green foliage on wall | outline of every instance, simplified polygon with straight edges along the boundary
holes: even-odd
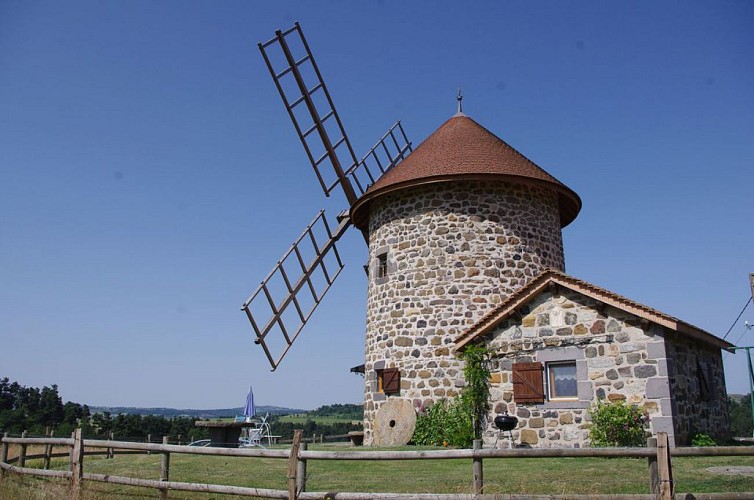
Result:
[[[490,400],[490,372],[488,360],[489,356],[488,350],[482,345],[469,345],[459,356],[465,362],[464,371],[465,384],[461,396],[464,401],[464,405],[471,414],[473,422],[474,439],[480,439],[486,426],[486,418],[491,408]]]
[[[459,397],[438,402],[427,409],[420,408],[412,441],[416,445],[471,447],[474,439],[480,439],[486,425],[486,418],[491,406],[489,401],[490,393],[490,372],[488,364],[489,353],[485,347],[480,345],[469,345],[460,356],[465,362],[464,371],[465,385]]]

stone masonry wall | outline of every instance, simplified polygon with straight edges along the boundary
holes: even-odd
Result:
[[[492,423],[495,416],[505,411],[520,418],[518,426],[513,432],[514,441],[537,447],[576,447],[589,446],[589,417],[587,411],[598,398],[613,402],[620,401],[640,406],[649,415],[652,428],[669,431],[672,439],[672,409],[669,397],[664,334],[662,327],[641,322],[634,316],[562,287],[554,293],[545,291],[504,321],[485,339],[489,348],[495,351],[491,384],[491,398],[493,410],[488,419],[490,424],[485,434],[485,445],[492,445],[499,433]],[[578,401],[545,400],[543,404],[518,404],[513,397],[512,364],[519,362],[556,362],[576,361]],[[504,440],[497,446],[510,446],[509,440]]]
[[[677,444],[690,445],[694,434],[699,433],[707,434],[719,441],[727,439],[730,433],[729,411],[724,376],[721,350],[707,347],[692,339],[686,338],[679,333],[668,336],[668,355],[671,360],[670,367],[670,391],[673,397],[674,413],[674,428]]]
[[[510,293],[524,285],[547,267],[563,270],[564,263],[557,195],[549,190],[521,185],[475,181],[451,183],[412,188],[375,199],[370,215],[369,278],[365,356],[365,444],[371,444],[374,414],[387,398],[377,390],[377,369],[399,367],[401,376],[400,393],[393,396],[411,400],[416,405],[427,405],[441,399],[455,396],[463,384],[462,365],[451,352],[454,339],[498,304]],[[383,278],[379,276],[380,256],[385,256],[387,273]]]

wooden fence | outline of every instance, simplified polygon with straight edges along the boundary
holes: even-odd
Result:
[[[1,438],[0,475],[13,473],[69,479],[72,498],[78,495],[83,481],[93,481],[158,489],[162,498],[167,498],[168,491],[172,490],[284,499],[314,499],[333,498],[348,500],[395,498],[420,500],[439,499],[493,499],[502,495],[484,495],[483,460],[505,458],[588,457],[631,457],[647,459],[649,495],[585,495],[581,498],[642,499],[654,499],[689,498],[684,495],[676,495],[672,478],[671,451],[673,456],[754,456],[754,446],[688,448],[669,448],[666,433],[659,433],[658,438],[649,438],[646,448],[481,449],[481,441],[476,441],[473,449],[418,451],[309,451],[301,438],[301,431],[296,431],[291,449],[281,449],[192,447],[167,444],[167,438],[163,438],[163,444],[142,443],[108,440],[84,440],[79,428],[71,438],[16,438],[6,435]],[[471,479],[473,494],[371,493],[346,492],[332,493],[306,491],[307,462],[314,460],[438,460],[443,459],[469,459],[471,466]],[[288,490],[282,490],[169,481],[170,454],[185,454],[278,459],[288,461]],[[84,456],[95,454],[113,456],[115,449],[119,452],[162,454],[159,480],[153,480],[84,472]],[[754,498],[754,493],[708,493],[694,498]],[[50,457],[70,457],[68,470],[48,470]],[[44,445],[45,453],[26,456],[26,450],[28,445]],[[30,468],[24,463],[30,459],[43,459],[44,468]],[[8,458],[9,444],[19,445],[19,456]],[[68,453],[51,453],[53,445],[69,447]],[[568,498],[574,495],[547,495],[548,499]],[[515,495],[515,498],[537,498],[537,496]]]

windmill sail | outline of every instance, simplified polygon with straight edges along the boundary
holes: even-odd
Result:
[[[321,74],[298,23],[294,27],[286,31],[277,30],[275,38],[258,45],[299,137],[324,192],[328,197],[336,186],[340,184],[350,205],[356,201],[357,197],[345,173],[346,169],[357,163],[357,159]],[[329,162],[334,175],[330,174],[322,166]]]
[[[274,38],[258,45],[273,80],[326,197],[339,185],[351,207],[379,177],[392,168],[411,151],[411,145],[400,122],[395,123],[362,159],[358,160],[299,24],[295,23],[293,27],[285,31],[277,30]],[[332,233],[321,211],[242,307],[248,317],[256,336],[255,342],[261,345],[274,372],[344,266],[335,245],[350,224],[348,212],[339,215],[339,225]],[[363,239],[368,243],[368,234],[362,230]],[[306,256],[305,247],[311,251]]]
[[[331,230],[322,210],[316,217],[306,228],[256,290],[242,306],[257,337],[255,342],[261,345],[274,371],[293,343],[308,320],[343,268],[343,264],[335,244],[351,223],[348,218],[343,218],[334,233]]]
[[[408,139],[400,121],[394,124],[360,161],[351,166],[345,173],[353,182],[358,192],[359,196],[364,194],[368,188],[382,175],[394,167],[412,150],[411,143]]]

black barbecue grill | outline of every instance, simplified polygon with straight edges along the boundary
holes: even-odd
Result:
[[[518,422],[517,417],[510,415],[506,411],[502,414],[495,417],[494,424],[499,430],[498,436],[497,436],[494,447],[497,448],[497,443],[501,436],[504,432],[508,432],[508,436],[511,441],[511,447],[513,446],[514,442],[512,434],[512,430],[517,426]]]

